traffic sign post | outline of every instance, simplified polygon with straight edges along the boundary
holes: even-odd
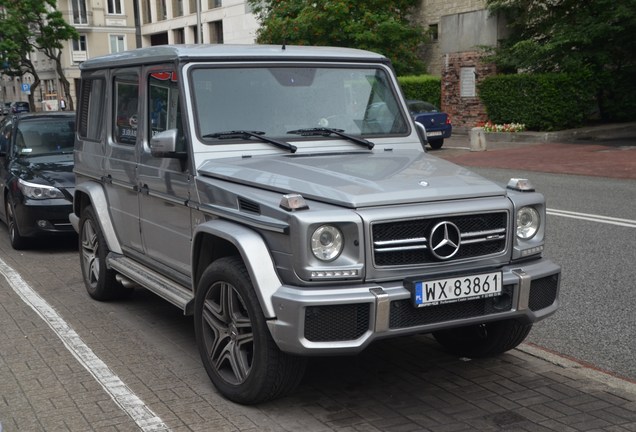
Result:
[[[30,84],[26,83],[22,83],[21,85],[21,89],[23,93],[30,94]]]

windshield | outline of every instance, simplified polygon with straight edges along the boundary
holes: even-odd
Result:
[[[40,119],[24,120],[19,123],[17,128],[15,145],[17,154],[21,156],[34,156],[46,154],[65,153],[73,151],[74,141],[74,128],[75,122],[74,117],[66,118],[65,117]]]
[[[229,139],[245,139],[245,132],[287,140],[313,135],[323,137],[328,136],[343,138],[339,135],[326,133],[325,129],[335,130],[353,136],[377,137],[407,134],[408,127],[386,72],[381,68],[304,67],[199,68],[194,69],[191,76],[198,132],[198,136],[210,144]],[[237,134],[240,130],[244,135]]]

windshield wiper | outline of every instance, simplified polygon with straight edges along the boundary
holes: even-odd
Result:
[[[248,140],[251,138],[255,138],[263,142],[271,144],[284,149],[288,150],[292,153],[296,153],[297,147],[287,142],[277,140],[264,136],[265,132],[259,131],[235,130],[233,131],[226,131],[208,134],[207,134],[202,137],[207,138],[230,139],[241,139]]]
[[[340,129],[336,129],[323,127],[317,127],[313,128],[306,128],[288,131],[286,132],[289,134],[294,134],[304,136],[325,136],[336,135],[346,139],[357,144],[363,145],[369,149],[373,149],[374,143],[365,139],[357,137],[344,133],[344,130]]]

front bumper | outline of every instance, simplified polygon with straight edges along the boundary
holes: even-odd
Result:
[[[20,234],[25,237],[34,237],[61,234],[73,234],[74,230],[69,220],[69,214],[72,210],[72,204],[66,200],[58,199],[60,200],[27,200],[27,202],[15,206],[15,218]]]
[[[548,259],[540,259],[512,266],[503,266],[503,294],[497,297],[419,308],[412,305],[410,292],[401,281],[352,287],[332,287],[313,289],[285,286],[279,287],[272,299],[278,317],[267,322],[272,335],[280,349],[286,352],[305,355],[342,354],[358,353],[376,339],[431,332],[443,329],[506,319],[518,319],[531,323],[547,317],[557,310],[561,268]]]

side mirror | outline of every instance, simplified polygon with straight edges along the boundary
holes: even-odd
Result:
[[[426,146],[428,143],[427,135],[425,127],[420,123],[416,121],[414,121],[416,128],[422,147],[425,152],[427,151]]]
[[[177,152],[177,129],[168,129],[170,130],[163,131],[156,134],[151,138],[149,144],[152,157],[165,158],[173,158],[182,159],[186,157],[186,154],[182,152]]]

